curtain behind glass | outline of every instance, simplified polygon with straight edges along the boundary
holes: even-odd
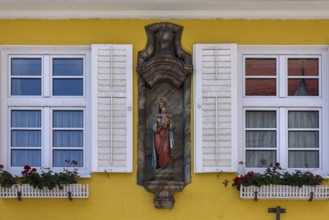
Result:
[[[317,111],[288,111],[288,129],[289,127],[288,136],[288,146],[289,150],[288,155],[288,162],[289,168],[319,168],[319,151],[316,149],[319,149],[319,112]],[[315,150],[307,150],[307,148],[312,148]],[[306,150],[301,150],[304,148]]]
[[[83,110],[54,110],[53,113],[53,167],[64,167],[73,166],[68,162],[73,160],[77,161],[79,167],[83,166],[83,138],[84,140],[83,131]],[[79,150],[71,148],[80,148]]]
[[[35,166],[41,166],[41,110],[12,110],[11,113],[11,166],[22,166],[26,165]],[[38,147],[40,149],[34,149]]]
[[[246,167],[263,167],[276,162],[276,126],[276,111],[246,111],[246,123],[245,144],[246,150]],[[273,147],[273,150],[268,149]]]
[[[27,165],[33,166],[36,167],[41,167],[41,150],[16,150],[16,149],[11,151],[11,166],[17,167],[21,167]]]

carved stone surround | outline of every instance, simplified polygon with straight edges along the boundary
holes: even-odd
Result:
[[[191,86],[192,60],[191,55],[182,49],[181,44],[182,27],[172,23],[161,22],[146,26],[146,30],[148,41],[145,49],[139,52],[137,70],[139,74],[138,87],[138,184],[144,186],[146,190],[155,194],[154,203],[155,207],[160,208],[172,208],[174,204],[174,193],[182,190],[184,186],[191,182],[190,147],[190,120]],[[152,128],[153,118],[157,110],[156,101],[159,96],[167,97],[169,103],[168,110],[172,117],[175,129],[175,143],[173,161],[173,168],[161,170],[154,170],[151,164],[152,158]]]

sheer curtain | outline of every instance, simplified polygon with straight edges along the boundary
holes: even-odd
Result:
[[[12,110],[11,113],[11,164],[13,166],[22,166],[26,165],[37,166],[41,166],[41,110]]]
[[[288,116],[288,146],[289,150],[288,157],[288,164],[290,168],[315,168],[319,167],[319,130],[319,111],[289,111]]]
[[[83,110],[54,110],[53,113],[53,161],[53,167],[66,167],[73,166],[72,162],[73,160],[77,162],[77,166],[83,166],[83,118]]]
[[[12,166],[19,166],[19,167],[23,166],[28,165],[36,167],[40,167],[41,165],[41,150],[22,150],[14,149],[13,151],[12,149],[11,156]]]
[[[276,162],[276,111],[246,111],[246,131],[245,135],[246,157],[246,167],[264,167]]]
[[[288,142],[287,140],[288,148],[288,168],[319,168],[319,111],[288,111]],[[277,143],[276,138],[277,134],[276,117],[276,111],[246,111],[246,127],[245,136],[246,158],[246,167],[263,167],[277,162],[276,156],[277,152]],[[284,150],[287,148],[284,146],[279,146]],[[280,125],[285,127],[287,125]]]

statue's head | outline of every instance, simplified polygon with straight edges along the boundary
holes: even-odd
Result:
[[[168,104],[168,100],[164,97],[159,97],[157,101],[158,109],[159,113],[165,113],[167,110]]]

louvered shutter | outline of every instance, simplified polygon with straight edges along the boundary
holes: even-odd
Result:
[[[234,44],[217,45],[203,44],[198,44],[194,46],[195,80],[194,78],[195,88],[195,100],[194,104],[195,122],[195,131],[194,135],[195,139],[195,172],[232,172],[236,171],[237,165],[237,143],[235,135],[236,107],[236,80],[237,46]]]
[[[93,172],[132,172],[132,82],[132,45],[92,45],[92,64],[93,86],[93,121],[95,130],[93,134],[94,139],[93,142]]]

